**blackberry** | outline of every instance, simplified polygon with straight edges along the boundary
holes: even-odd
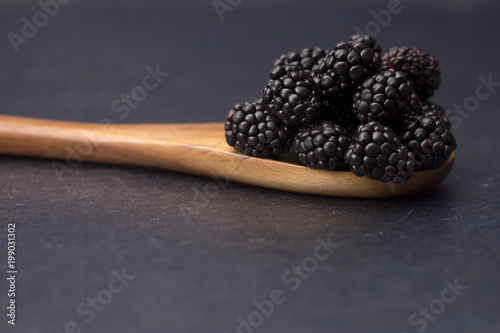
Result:
[[[270,114],[276,115],[285,125],[293,127],[303,124],[309,124],[314,122],[319,119],[324,106],[322,97],[320,98],[314,88],[314,85],[309,73],[307,71],[297,70],[297,67],[289,66],[277,66],[272,69],[270,74],[271,78],[263,90],[262,100]]]
[[[444,164],[449,158],[456,147],[456,140],[450,131],[448,122],[442,117],[435,115],[413,115],[408,117],[402,126],[399,136],[401,141],[415,156],[416,161],[415,166],[415,171],[436,168]]]
[[[352,140],[352,142],[345,155],[345,159],[354,174],[361,177],[366,175],[367,177],[384,182],[400,183],[410,178],[415,166],[415,158],[408,148],[401,144],[397,136],[391,128],[384,126],[379,122],[373,121],[358,126]]]
[[[395,124],[402,120],[405,114],[412,113],[418,113],[421,109],[421,104],[418,98],[414,93],[413,86],[404,73],[400,72],[384,71],[373,76],[365,80],[353,95],[352,104],[352,111],[356,115],[358,120],[362,123],[373,121],[379,121],[386,125]]]
[[[344,155],[350,144],[349,133],[341,126],[330,121],[323,121],[312,125],[305,126],[296,133],[294,138],[293,149],[302,164],[314,169],[343,170],[348,169],[344,159]]]
[[[451,123],[447,117],[446,117],[444,108],[443,108],[437,104],[428,101],[423,103],[422,110],[421,114],[425,116],[434,116],[441,117],[442,120],[447,124],[448,128],[451,128]]]
[[[261,157],[273,157],[279,155],[288,151],[291,147],[293,139],[293,132],[279,120],[276,116],[266,113],[264,106],[261,104],[253,102],[237,103],[228,113],[225,124],[225,134],[227,143],[238,151],[250,156]]]
[[[343,99],[349,99],[354,89],[366,78],[378,71],[380,66],[379,59],[374,50],[362,42],[352,41],[343,41],[338,43],[328,56],[322,59],[312,68],[313,78],[317,87],[324,96],[328,99],[334,100]]]
[[[296,51],[292,51],[282,55],[277,59],[274,62],[273,66],[279,66],[290,65],[298,67],[303,70],[311,70],[313,66],[317,64],[320,59],[324,57],[328,54],[328,50],[318,47],[313,48],[306,48]]]
[[[382,48],[381,47],[375,39],[374,37],[364,34],[355,34],[351,36],[349,40],[352,41],[361,42],[365,43],[368,47],[372,48],[374,52],[380,56],[382,52]]]
[[[394,47],[390,49],[388,53],[384,54],[381,61],[381,69],[386,70],[390,69],[396,71],[402,71],[408,75],[409,80],[413,82],[415,90],[421,100],[426,100],[433,95],[435,91],[439,86],[441,81],[440,76],[441,73],[438,60],[427,52],[417,47],[404,47]]]

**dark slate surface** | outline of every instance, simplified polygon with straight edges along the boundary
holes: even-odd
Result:
[[[498,196],[500,189],[498,111],[500,88],[498,84],[478,90],[484,97],[464,114],[453,113],[458,144],[456,164],[447,180],[435,190],[421,195],[391,200],[361,200],[312,196],[281,192],[166,171],[83,163],[58,177],[48,160],[1,157],[0,170],[1,269],[2,332],[335,332],[499,332],[500,238]],[[444,82],[434,100],[447,108],[473,101],[481,77],[499,82],[498,1],[400,1],[399,12],[388,18],[379,12],[394,1],[299,1],[287,1],[287,8],[275,1],[233,1],[234,10],[225,12],[221,21],[211,1],[72,1],[59,7],[59,11],[15,54],[7,36],[10,31],[20,35],[24,16],[31,20],[41,7],[36,1],[3,1],[0,5],[0,80],[2,113],[51,119],[97,122],[106,117],[115,123],[221,121],[232,104],[257,97],[272,59],[289,50],[316,45],[328,47],[352,34],[355,27],[375,26],[374,11],[383,20],[376,37],[386,50],[393,45],[420,45],[441,60]],[[148,65],[171,74],[128,114],[112,112],[112,102],[141,83]],[[7,324],[7,224],[16,223],[17,244],[16,327]]]

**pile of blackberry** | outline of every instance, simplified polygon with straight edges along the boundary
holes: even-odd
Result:
[[[438,168],[447,161],[456,147],[456,141],[451,132],[451,127],[443,108],[429,99],[439,87],[441,80],[438,60],[426,51],[416,47],[394,47],[384,54],[381,47],[372,36],[356,34],[328,49],[317,47],[291,51],[278,57],[272,64],[268,81],[261,91],[261,98],[255,101],[235,104],[226,117],[225,134],[227,143],[241,153],[254,157],[273,158],[286,153],[293,153],[303,165],[314,169],[351,171],[358,176],[363,176],[383,182],[399,183],[409,179],[414,171]]]

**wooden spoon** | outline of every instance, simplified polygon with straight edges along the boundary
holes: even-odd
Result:
[[[336,171],[316,170],[297,164],[289,155],[277,160],[251,157],[238,153],[224,141],[224,123],[164,124],[139,124],[81,123],[46,120],[0,115],[0,154],[44,158],[60,160],[59,165],[74,168],[84,161],[131,165],[164,169],[204,176],[219,177],[227,180],[280,190],[330,196],[374,198],[391,197],[414,194],[433,188],[444,180],[451,170],[454,162],[454,153],[444,165],[436,169],[415,172],[409,180],[399,184],[385,183],[358,176],[346,171]]]

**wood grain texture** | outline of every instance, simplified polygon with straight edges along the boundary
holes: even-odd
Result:
[[[358,177],[350,172],[316,170],[292,163],[288,160],[277,160],[249,157],[238,152],[224,142],[224,123],[162,124],[100,124],[67,122],[0,115],[0,154],[53,159],[59,160],[71,167],[83,161],[129,165],[158,168],[204,176],[217,177],[252,185],[281,190],[320,195],[371,198],[391,197],[414,194],[433,188],[443,181],[452,169],[454,161],[454,153],[444,165],[437,169],[415,172],[409,181],[398,184],[388,184],[362,177]]]

